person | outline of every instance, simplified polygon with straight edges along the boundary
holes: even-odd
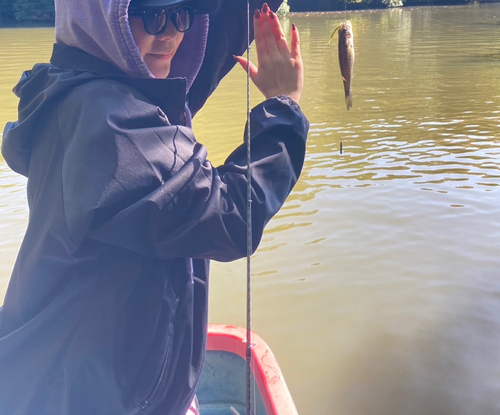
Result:
[[[55,44],[49,64],[37,64],[23,75],[14,91],[20,99],[18,121],[6,125],[1,150],[10,168],[28,178],[29,222],[0,313],[0,415],[66,415],[185,414],[193,401],[204,359],[206,342],[209,260],[230,261],[246,256],[247,161],[245,143],[240,144],[217,169],[207,159],[207,149],[195,139],[191,121],[223,78],[238,61],[248,71],[265,99],[251,111],[252,173],[252,219],[253,251],[257,248],[266,224],[277,213],[298,179],[304,162],[308,121],[298,106],[303,84],[303,69],[297,28],[293,28],[289,47],[276,15],[271,11],[280,1],[252,1],[257,65],[242,57],[247,41],[246,0],[131,0],[56,0]]]

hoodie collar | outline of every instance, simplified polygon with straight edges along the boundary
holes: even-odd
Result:
[[[125,75],[124,72],[115,66],[107,62],[97,58],[77,48],[66,45],[62,43],[55,43],[53,46],[53,51],[50,62],[56,66],[73,70],[77,72],[90,72],[104,76]]]
[[[92,73],[99,77],[103,77],[116,80],[120,82],[131,86],[139,90],[163,110],[174,124],[190,124],[190,120],[187,120],[185,115],[186,85],[186,78],[161,79],[149,78],[132,78],[114,66],[91,55],[79,49],[62,44],[56,43],[54,46],[52,56],[50,62],[58,67],[70,69],[76,72]]]

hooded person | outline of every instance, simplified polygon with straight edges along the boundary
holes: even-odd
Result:
[[[190,121],[235,62],[232,55],[241,55],[247,42],[246,1],[233,0],[135,0],[56,0],[56,41],[49,64],[38,64],[24,73],[14,92],[20,98],[18,120],[5,126],[1,151],[10,168],[28,178],[29,222],[0,313],[0,415],[184,414],[193,400],[203,364],[206,340],[209,260],[230,261],[246,256],[246,149],[242,144],[216,169],[207,159],[207,149],[195,140]],[[267,99],[251,111],[252,162],[252,230],[255,251],[266,224],[281,207],[298,178],[303,164],[308,123],[296,102],[300,94],[281,95],[275,81],[251,65],[250,70]],[[264,50],[264,29],[280,25],[265,4],[253,23],[260,25],[258,51]],[[287,72],[279,66],[270,70],[281,80]],[[252,1],[253,7],[261,7],[261,1]]]

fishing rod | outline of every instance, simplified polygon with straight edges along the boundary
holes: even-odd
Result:
[[[247,67],[247,134],[246,138],[247,160],[247,272],[246,281],[247,287],[246,310],[246,414],[251,415],[251,370],[252,356],[251,349],[252,345],[251,332],[251,259],[253,242],[252,239],[252,181],[251,158],[251,124],[250,120],[251,116],[250,91],[250,26],[251,22],[250,9],[250,1],[247,0]]]

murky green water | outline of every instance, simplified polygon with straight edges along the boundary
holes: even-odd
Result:
[[[500,3],[482,6],[349,13],[354,28],[356,56],[352,111],[345,108],[335,46],[326,46],[332,29],[343,19],[343,14],[297,15],[283,23],[288,27],[293,20],[300,30],[307,82],[301,104],[312,124],[304,173],[282,211],[271,222],[253,262],[253,328],[268,342],[277,356],[301,415],[385,415],[389,414],[492,415],[500,414],[500,30]],[[236,70],[229,75],[195,120],[197,139],[207,145],[213,163],[218,164],[241,141],[246,105],[244,72]],[[48,58],[53,40],[52,29],[0,30],[0,64],[0,123],[15,119],[16,101],[9,91],[25,68]],[[10,172],[0,159],[0,296],[4,292],[26,223],[25,181]],[[245,262],[212,265],[211,322],[245,325]],[[252,102],[260,101],[254,89]],[[341,139],[344,153],[338,153]]]

